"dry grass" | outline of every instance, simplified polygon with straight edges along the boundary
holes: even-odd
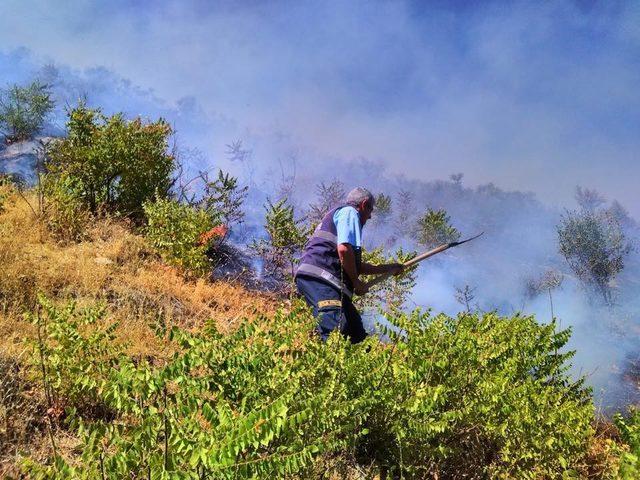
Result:
[[[39,436],[40,427],[39,423],[41,406],[29,392],[28,383],[24,381],[19,360],[6,356],[0,350],[0,477],[4,478],[10,475],[15,468],[20,450],[25,448],[33,438]]]
[[[95,220],[84,241],[77,243],[60,243],[49,233],[27,202],[37,211],[35,196],[28,193],[23,196],[8,186],[0,187],[0,243],[0,479],[18,475],[18,461],[26,453],[32,458],[44,458],[51,453],[42,393],[29,382],[25,370],[27,352],[24,339],[35,335],[32,325],[23,317],[36,306],[38,293],[42,293],[54,302],[65,302],[73,298],[79,305],[103,302],[107,309],[107,320],[119,322],[118,334],[132,355],[158,359],[168,354],[166,343],[154,333],[153,325],[158,323],[190,329],[198,329],[211,319],[223,332],[256,312],[272,314],[278,306],[276,297],[245,289],[241,285],[203,280],[188,280],[175,269],[167,266],[151,251],[142,237],[134,233],[125,222],[108,219]],[[78,442],[63,429],[56,429],[55,440],[62,455],[70,455]]]
[[[606,418],[598,416],[593,426],[596,433],[590,439],[586,455],[582,465],[578,469],[580,474],[580,478],[591,479],[598,479],[617,478],[617,474],[620,458],[620,450],[626,448],[621,442],[619,431],[613,423]]]

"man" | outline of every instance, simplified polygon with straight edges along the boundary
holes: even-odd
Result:
[[[324,342],[333,330],[339,329],[341,333],[349,337],[352,343],[361,342],[367,335],[360,315],[352,301],[353,294],[364,295],[368,290],[366,284],[359,279],[360,274],[366,275],[388,273],[399,274],[404,268],[399,264],[372,265],[361,261],[362,228],[370,218],[375,204],[374,196],[366,189],[358,186],[347,195],[346,203],[333,209],[326,214],[306,244],[302,259],[295,276],[298,291],[312,308],[314,314],[319,320],[317,330]]]

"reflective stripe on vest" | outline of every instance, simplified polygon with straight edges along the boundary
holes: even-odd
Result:
[[[344,284],[341,280],[329,272],[317,266],[305,263],[299,265],[296,274],[306,274],[315,277],[321,278],[325,280],[332,285],[340,290],[346,295],[351,298],[353,294]]]
[[[325,240],[327,240],[337,245],[337,235],[334,234],[330,232],[318,229],[315,230],[311,238],[318,237],[316,238],[321,238]]]

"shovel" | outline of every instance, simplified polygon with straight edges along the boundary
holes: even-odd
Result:
[[[431,250],[421,254],[402,264],[406,268],[418,263],[428,258],[444,251],[450,248],[458,246],[480,237],[484,232],[483,232],[470,238],[460,241],[447,243],[439,246]],[[391,273],[387,273],[377,276],[365,285],[370,288],[380,283],[391,276]]]

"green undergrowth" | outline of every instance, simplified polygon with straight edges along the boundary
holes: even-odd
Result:
[[[620,433],[621,439],[628,448],[620,452],[619,478],[626,480],[630,480],[640,478],[640,410],[634,407],[631,407],[626,417],[621,414],[616,414],[614,418],[614,422]]]
[[[113,328],[100,307],[81,310],[72,305],[57,307],[41,298],[41,309],[31,317],[40,335],[32,344],[32,377],[45,390],[53,429],[67,429],[80,439],[76,454],[58,454],[54,440],[48,461],[24,460],[24,471],[34,478],[326,478],[331,474],[343,479],[348,471],[389,472],[394,478],[577,478],[593,431],[594,410],[589,391],[565,375],[570,353],[558,353],[569,339],[569,331],[555,332],[555,325],[539,325],[532,317],[462,314],[456,318],[419,312],[394,315],[391,320],[403,330],[400,334],[389,332],[392,342],[385,345],[373,337],[355,347],[335,333],[325,345],[311,335],[313,321],[305,307],[295,306],[290,312],[280,311],[272,318],[246,319],[233,333],[221,333],[212,324],[199,333],[158,327],[158,335],[175,348],[175,355],[166,361],[128,357],[113,336]]]
[[[191,273],[197,275],[203,276],[210,272],[212,265],[206,254],[208,243],[199,241],[202,234],[219,224],[219,218],[207,211],[172,200],[162,199],[157,199],[153,202],[145,203],[143,208],[147,219],[146,235],[150,243],[162,256],[167,263],[178,267],[187,274]]]

